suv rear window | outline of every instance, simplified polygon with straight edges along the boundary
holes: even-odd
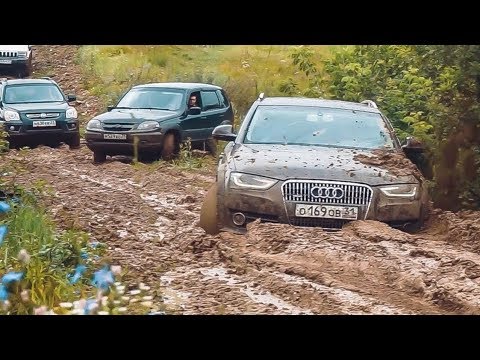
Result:
[[[307,106],[265,106],[258,107],[249,125],[245,138],[243,143],[254,143],[327,146],[345,148],[362,148],[367,149],[394,148],[393,140],[384,120],[379,113],[330,108]]]
[[[65,101],[63,95],[57,86],[52,84],[26,84],[24,85],[9,85],[5,87],[4,98],[4,102],[9,104],[30,103],[57,102],[61,102]]]

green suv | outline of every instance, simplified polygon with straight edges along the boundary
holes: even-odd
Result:
[[[28,146],[34,143],[56,146],[64,142],[72,148],[80,147],[80,137],[77,110],[68,103],[77,100],[74,95],[65,95],[56,82],[49,78],[40,79],[28,79],[0,80],[0,124],[9,135],[10,147]]]
[[[198,83],[155,83],[134,86],[122,97],[116,106],[110,106],[107,112],[96,116],[88,122],[85,137],[88,148],[93,151],[94,159],[96,163],[105,161],[107,155],[134,155],[135,147],[138,151],[138,155],[151,155],[165,159],[171,159],[179,152],[181,143],[189,139],[193,148],[203,148],[213,153],[216,149],[216,144],[212,137],[212,132],[215,127],[221,124],[233,125],[234,116],[231,104],[224,90],[217,86]]]

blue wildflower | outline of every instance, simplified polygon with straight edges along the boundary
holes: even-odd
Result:
[[[85,260],[89,259],[88,258],[88,254],[87,253],[82,251],[80,254],[80,257]]]
[[[10,205],[7,203],[3,201],[1,201],[0,204],[0,213],[4,213],[9,211],[10,209]]]
[[[94,273],[94,277],[92,281],[92,284],[96,287],[102,290],[106,290],[108,289],[110,285],[114,283],[114,277],[112,273],[109,269],[108,265],[102,269]]]
[[[0,246],[3,243],[5,235],[7,234],[7,226],[5,225],[0,225]]]
[[[8,296],[9,296],[7,289],[3,284],[0,284],[0,301],[4,301],[8,300]]]
[[[71,276],[70,283],[73,284],[77,283],[78,281],[86,270],[86,266],[82,264],[78,264],[75,270],[75,273]]]
[[[7,285],[11,283],[12,282],[20,281],[23,276],[23,272],[9,272],[3,276],[2,281],[3,285]]]
[[[101,244],[97,241],[93,241],[90,243],[90,247],[94,249],[95,249]]]
[[[90,314],[91,311],[98,307],[97,301],[94,299],[88,299],[86,303],[84,309],[84,314],[86,315]]]

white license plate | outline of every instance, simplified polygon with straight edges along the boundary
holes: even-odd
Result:
[[[295,213],[295,217],[325,218],[336,219],[341,219],[356,220],[358,217],[358,208],[350,206],[342,206],[320,205],[296,204]]]
[[[12,60],[0,59],[0,64],[12,64]]]
[[[52,127],[56,126],[56,121],[54,120],[46,120],[44,121],[33,121],[33,127]]]
[[[122,140],[126,140],[127,136],[126,134],[104,134],[104,139],[109,139]]]

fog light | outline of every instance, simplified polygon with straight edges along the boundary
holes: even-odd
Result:
[[[14,126],[10,126],[9,130],[10,129],[12,131],[16,130],[15,129],[15,127]]]
[[[234,214],[233,215],[232,219],[234,224],[238,226],[242,226],[245,223],[246,219],[244,214],[239,212]]]

